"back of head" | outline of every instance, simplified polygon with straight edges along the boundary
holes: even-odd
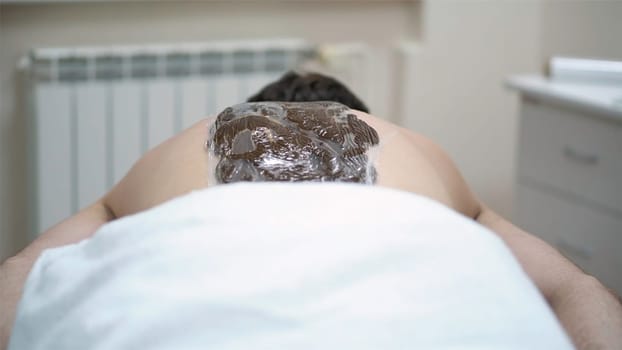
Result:
[[[325,101],[332,101],[341,103],[353,109],[369,113],[367,106],[350,91],[345,85],[333,78],[315,73],[310,73],[303,75],[293,72],[288,72],[277,81],[269,84],[262,89],[256,94],[250,97],[247,102],[279,101],[286,102],[302,102]]]

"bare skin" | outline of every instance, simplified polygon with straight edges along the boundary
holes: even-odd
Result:
[[[352,111],[380,134],[380,152],[376,166],[378,173],[377,185],[413,192],[435,199],[458,212],[477,221],[498,234],[510,248],[524,269],[542,293],[579,349],[622,349],[622,307],[616,297],[594,278],[584,273],[545,242],[513,225],[492,211],[475,197],[450,159],[440,148],[427,138],[362,112]],[[16,256],[6,261],[0,268],[0,349],[6,346],[23,284],[32,265],[43,249],[59,246],[79,241],[90,236],[103,224],[113,219],[140,212],[193,190],[209,187],[207,157],[203,146],[207,136],[206,121],[201,121],[147,153],[109,193],[96,203],[47,231]]]

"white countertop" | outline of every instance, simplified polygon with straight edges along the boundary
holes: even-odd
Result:
[[[606,117],[622,122],[622,85],[569,82],[553,81],[545,77],[534,75],[528,75],[524,76],[515,76],[507,80],[506,85],[511,88],[519,91],[524,95],[541,100],[546,100],[576,108],[593,112]]]

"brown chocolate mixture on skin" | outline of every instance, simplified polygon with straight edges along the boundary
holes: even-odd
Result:
[[[208,143],[211,152],[220,158],[215,170],[216,180],[221,183],[228,183],[242,181],[335,181],[365,183],[374,183],[376,179],[376,172],[365,151],[379,142],[378,134],[374,129],[351,113],[346,106],[333,102],[314,102],[296,103],[274,102],[241,103],[228,108],[219,114],[211,128]]]

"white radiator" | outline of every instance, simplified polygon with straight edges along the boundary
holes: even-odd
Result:
[[[33,202],[32,235],[36,236],[47,228],[93,202],[101,196],[127,172],[131,166],[144,152],[207,115],[213,115],[230,105],[244,101],[252,94],[290,69],[320,57],[320,61],[332,60],[332,72],[360,91],[366,92],[367,48],[360,46],[345,45],[340,49],[316,50],[314,46],[299,40],[276,40],[272,41],[242,41],[176,45],[138,46],[64,49],[38,49],[33,51],[28,60],[29,85],[33,118]]]

